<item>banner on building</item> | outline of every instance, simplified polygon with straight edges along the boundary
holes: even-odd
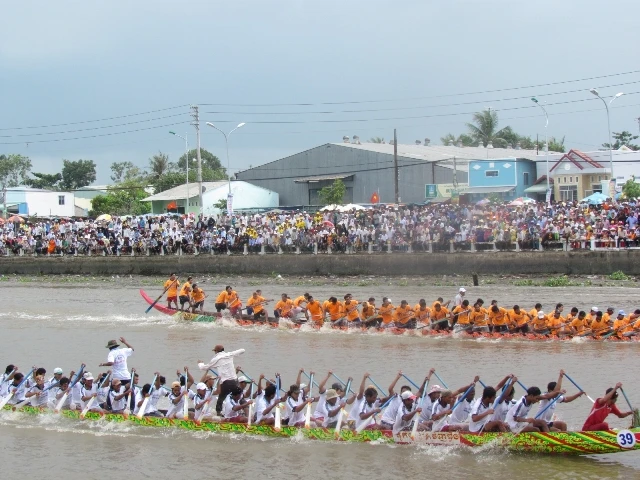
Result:
[[[233,215],[233,194],[231,193],[229,193],[227,197],[227,213],[229,216]]]

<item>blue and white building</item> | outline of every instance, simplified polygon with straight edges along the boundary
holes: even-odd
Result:
[[[537,179],[536,162],[529,159],[512,157],[508,158],[477,160],[469,160],[468,169],[469,187],[460,191],[460,195],[466,195],[469,202],[478,201],[490,195],[497,195],[507,201],[526,195],[525,190],[534,185]]]

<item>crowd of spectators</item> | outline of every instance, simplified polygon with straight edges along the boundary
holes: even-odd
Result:
[[[537,203],[514,207],[506,204],[471,205],[441,204],[417,205],[382,205],[345,212],[331,211],[278,211],[256,214],[239,213],[199,219],[191,215],[126,216],[99,221],[90,219],[26,219],[23,223],[5,222],[0,225],[0,254],[75,255],[111,255],[228,254],[249,253],[333,252],[400,251],[446,251],[476,249],[489,245],[498,250],[514,249],[516,242],[519,249],[538,249],[565,243],[576,249],[640,247],[639,203],[629,202],[591,206],[574,202],[551,204]]]

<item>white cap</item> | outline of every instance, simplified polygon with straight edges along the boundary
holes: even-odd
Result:
[[[624,316],[625,314],[624,310],[619,310],[618,313],[618,315],[620,315]]]
[[[416,398],[414,394],[410,391],[406,391],[401,394],[401,399],[404,400],[410,399],[414,399]]]
[[[599,311],[598,307],[595,306],[591,308],[591,310],[597,312]]]
[[[196,385],[196,389],[199,390],[206,390],[207,388],[206,384],[202,382],[200,382]]]
[[[238,383],[242,382],[249,383],[250,383],[250,380],[244,375],[242,375],[237,378]]]
[[[545,315],[544,315],[543,311],[539,311],[538,314],[538,318],[544,318]]]
[[[307,387],[307,384],[303,383],[302,382],[299,386],[299,387],[301,390]]]
[[[94,378],[90,373],[89,376],[84,375],[86,376],[83,378],[87,381],[91,381],[95,379]]]
[[[63,374],[63,369],[58,367],[53,370],[54,375],[55,374]]]
[[[461,293],[465,293],[466,291],[466,289],[462,287],[459,289],[460,294]]]
[[[85,372],[83,376],[84,379],[88,379],[90,377],[94,378],[90,372]]]

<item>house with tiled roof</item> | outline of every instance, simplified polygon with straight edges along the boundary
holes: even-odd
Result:
[[[550,176],[553,180],[554,190],[554,199],[561,201],[579,201],[595,192],[602,192],[607,193],[607,184],[610,178],[611,169],[605,166],[588,155],[576,149],[573,149],[563,155],[549,170]]]

